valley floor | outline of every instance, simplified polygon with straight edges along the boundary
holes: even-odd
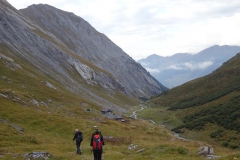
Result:
[[[94,130],[93,126],[98,126],[105,138],[105,143],[103,155],[103,160],[148,160],[200,160],[205,159],[197,154],[197,151],[200,146],[208,145],[208,143],[192,140],[185,140],[175,137],[174,134],[163,126],[148,120],[141,119],[140,112],[141,112],[153,109],[142,105],[132,108],[127,115],[123,116],[126,122],[106,119],[104,115],[100,115],[97,109],[90,112],[86,112],[84,108],[72,107],[65,107],[63,106],[56,112],[52,109],[44,107],[32,108],[17,105],[13,102],[14,105],[8,105],[8,109],[4,107],[4,101],[2,101],[0,108],[1,112],[0,114],[1,118],[24,129],[23,131],[18,131],[11,125],[0,122],[0,159],[25,159],[24,155],[34,152],[47,152],[51,155],[50,159],[78,160],[76,159],[92,160],[93,158],[90,145],[89,146],[91,134]],[[217,156],[222,156],[218,159],[233,159],[235,154],[238,159],[240,155],[239,151],[226,149],[216,144],[210,144],[214,149],[214,154]],[[77,128],[83,132],[84,138],[81,147],[83,154],[81,155],[76,155],[76,148],[75,144],[72,140],[75,128]],[[128,115],[133,115],[133,118],[129,117]]]

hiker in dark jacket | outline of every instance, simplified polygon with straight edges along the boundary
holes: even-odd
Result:
[[[75,129],[75,134],[73,140],[77,139],[76,140],[77,154],[81,155],[82,153],[81,149],[80,151],[80,146],[83,139],[83,136],[81,131],[78,131],[78,129]]]
[[[100,131],[99,132],[97,128],[96,128],[94,133],[92,135],[90,145],[91,147],[92,145],[93,149],[94,160],[101,160],[102,152],[103,151],[102,147],[104,144],[103,136],[102,135]]]

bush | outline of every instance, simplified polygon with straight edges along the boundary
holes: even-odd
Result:
[[[31,137],[30,140],[31,143],[38,144],[36,137]]]
[[[222,146],[227,147],[228,147],[229,143],[228,142],[224,142],[223,141]]]
[[[216,138],[217,137],[217,133],[216,132],[212,132],[210,135],[211,138]]]
[[[237,149],[238,147],[238,145],[236,144],[231,144],[229,147],[232,149]]]
[[[222,137],[223,135],[223,130],[219,129],[216,131],[211,133],[210,136],[211,138]]]
[[[179,154],[186,155],[188,152],[188,150],[182,147],[178,147],[177,150]]]

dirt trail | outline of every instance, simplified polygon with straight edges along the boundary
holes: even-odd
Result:
[[[141,109],[133,111],[132,115],[129,117],[135,118],[133,119],[138,119],[137,116],[136,112],[138,111],[142,111],[144,108],[142,105]]]
[[[135,112],[141,111],[145,108],[151,108],[151,107],[148,103],[148,106],[142,105],[141,103],[140,107],[141,105],[141,109],[133,111],[132,115],[130,117],[134,118],[135,119],[139,119],[137,117],[137,113]],[[181,137],[180,137],[178,133],[172,132],[177,139],[180,139],[185,141],[189,141],[192,139],[188,139]],[[152,120],[149,120],[151,123],[156,124],[156,122]],[[160,125],[163,126],[166,128],[164,125]]]

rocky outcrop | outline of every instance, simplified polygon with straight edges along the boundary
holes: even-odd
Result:
[[[19,64],[15,63],[14,60],[0,53],[0,61],[2,59],[6,66],[7,67],[12,69],[21,68],[22,68]]]
[[[203,146],[199,148],[197,154],[206,158],[207,159],[215,159],[220,158],[220,156],[216,156],[214,155],[214,151],[213,147],[209,146]]]
[[[48,159],[52,156],[47,152],[34,152],[27,154],[23,155],[24,158],[26,158],[26,160],[39,159]]]
[[[24,132],[24,129],[21,127],[11,123],[3,119],[0,119],[1,122],[7,125],[9,125],[13,127],[14,127],[14,129],[20,132]]]

